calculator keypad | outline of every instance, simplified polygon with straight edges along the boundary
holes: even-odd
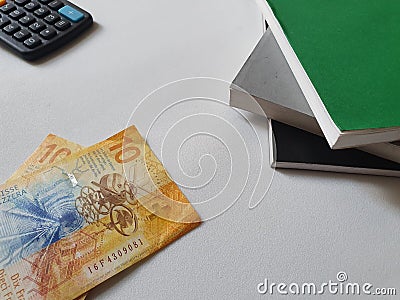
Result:
[[[44,7],[41,7],[34,11],[34,15],[38,17],[43,18],[49,14],[50,12],[50,10]]]
[[[43,22],[39,21],[38,21],[34,23],[29,26],[29,29],[35,33],[36,33],[44,29],[45,27],[46,29],[46,25]]]
[[[26,13],[21,9],[17,9],[13,11],[12,11],[9,15],[12,19],[17,20],[24,16]]]
[[[71,23],[67,22],[69,21],[62,20],[57,22],[56,22],[54,26],[56,26],[54,27],[58,29],[58,30],[63,31],[67,29],[71,26]]]
[[[30,16],[25,16],[19,19],[19,23],[23,25],[24,26],[28,26],[36,21],[36,19],[34,17]]]
[[[54,13],[50,13],[52,14],[47,15],[44,19],[45,22],[51,25],[58,21],[60,18],[60,16]]]
[[[24,29],[23,29],[19,31],[14,34],[13,37],[17,40],[21,42],[25,40],[31,36],[30,32],[28,30]]]
[[[47,5],[54,10],[57,10],[64,6],[64,5],[61,1],[57,0],[55,0],[51,2]]]
[[[29,2],[31,1],[28,0],[16,0],[14,1],[17,5],[22,6],[28,3]]]
[[[40,7],[39,3],[33,1],[28,3],[23,7],[27,10],[27,11],[32,12],[39,8]]]
[[[42,42],[39,38],[35,37],[30,37],[32,38],[29,38],[24,41],[24,45],[28,46],[27,47],[32,49],[40,45]]]
[[[10,22],[10,21],[7,17],[3,16],[1,17],[0,18],[0,28],[2,28],[9,24]]]
[[[0,0],[0,41],[4,42],[20,55],[29,60],[38,58],[72,39],[82,31],[90,26],[93,21],[90,14],[69,2],[62,0]]]
[[[7,3],[1,7],[0,10],[2,12],[6,14],[10,13],[11,11],[15,10],[16,6],[11,3]]]
[[[57,31],[55,29],[51,28],[46,28],[48,29],[43,30],[40,32],[40,36],[47,40],[49,40],[56,36],[57,35]]]
[[[20,29],[20,28],[16,23],[12,23],[3,28],[3,31],[9,35],[11,35]]]

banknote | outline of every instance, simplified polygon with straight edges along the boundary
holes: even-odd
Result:
[[[43,167],[58,161],[84,148],[83,147],[75,143],[65,139],[53,134],[49,134],[39,146],[28,158],[13,174],[9,180],[11,180],[19,177],[39,170]]]
[[[197,213],[173,181],[134,127],[130,127],[106,141],[80,151],[35,172],[10,181],[0,187],[0,292],[4,299],[73,299],[126,268],[170,243],[199,225],[200,219]]]
[[[73,142],[60,137],[53,134],[49,134],[39,146],[18,169],[14,173],[9,179],[8,181],[15,179],[23,175],[29,174],[39,170],[43,167],[58,161],[62,159],[71,154],[83,149],[83,147]],[[74,300],[83,300],[86,298],[86,294],[83,294]]]

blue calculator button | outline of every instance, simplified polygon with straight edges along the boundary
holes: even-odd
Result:
[[[66,18],[71,21],[76,23],[83,19],[84,17],[83,13],[70,6],[66,5],[58,10],[58,13]]]

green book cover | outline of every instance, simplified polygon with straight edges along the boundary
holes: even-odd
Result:
[[[321,99],[327,111],[339,130],[346,131],[395,127],[400,126],[400,82],[399,78],[400,64],[400,0],[267,0],[285,35]]]

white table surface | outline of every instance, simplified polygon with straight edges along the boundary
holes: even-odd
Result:
[[[257,176],[258,165],[253,160],[249,180],[236,204],[224,213],[212,219],[160,252],[107,281],[90,292],[88,299],[231,299],[266,298],[257,293],[256,286],[265,278],[277,282],[324,282],[335,279],[338,271],[346,271],[350,281],[370,282],[377,287],[396,287],[400,294],[400,180],[392,178],[299,171],[277,171],[267,195],[256,209],[249,209],[249,202]],[[189,77],[211,77],[231,82],[262,34],[261,14],[252,0],[154,1],[103,1],[76,0],[76,4],[81,5],[93,14],[96,25],[82,40],[37,63],[29,64],[0,47],[0,70],[2,74],[0,148],[0,180],[5,181],[50,131],[83,145],[91,145],[123,129],[136,106],[148,94],[167,83]],[[182,167],[189,176],[196,175],[200,169],[197,160],[204,154],[212,154],[216,161],[216,174],[204,189],[183,188],[190,201],[197,202],[213,196],[229,181],[234,183],[238,176],[234,171],[229,178],[231,168],[228,152],[218,140],[206,135],[196,136],[182,147],[180,155]],[[214,114],[232,123],[237,130],[247,136],[245,142],[252,160],[257,154],[257,144],[249,132],[249,124],[235,110],[201,101],[194,107],[182,107],[159,122],[147,141],[160,157],[162,138],[173,122],[197,110]],[[185,177],[167,158],[165,164],[174,179],[184,183]],[[268,132],[260,120],[248,117],[263,137]],[[267,167],[265,184],[260,190],[265,190],[273,171]],[[237,195],[233,188],[224,197],[234,199]],[[212,161],[205,159],[203,168],[213,168]],[[205,124],[195,120],[199,133]],[[226,95],[221,96],[221,100],[228,102],[228,92],[226,83]],[[166,152],[165,157],[175,157],[176,153]]]

